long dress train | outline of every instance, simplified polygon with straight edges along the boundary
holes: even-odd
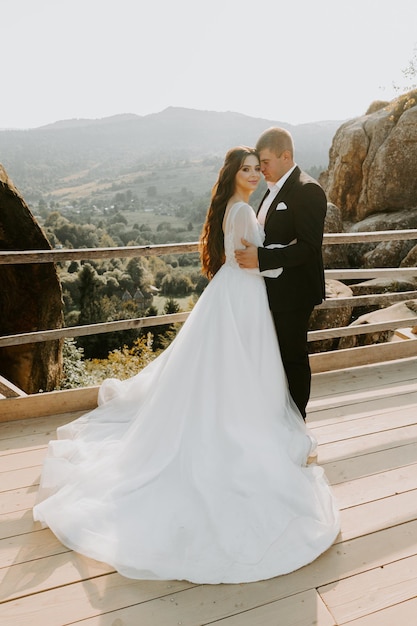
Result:
[[[106,380],[100,388],[98,408],[57,430],[58,440],[50,442],[42,473],[38,502],[34,508],[34,519],[49,527],[63,544],[85,555],[107,563],[127,577],[142,579],[183,579],[198,583],[233,583],[259,580],[290,572],[314,560],[332,544],[339,531],[338,509],[321,467],[305,463],[314,442],[289,395],[263,279],[258,272],[239,269],[233,253],[242,236],[260,246],[264,238],[251,206],[238,202],[230,209],[225,228],[226,262],[207,287],[173,342],[162,354],[131,379],[124,381]]]

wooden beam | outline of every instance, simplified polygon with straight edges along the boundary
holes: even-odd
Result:
[[[372,278],[395,278],[395,280],[406,279],[409,277],[417,276],[417,267],[408,267],[406,268],[382,268],[360,269],[331,269],[325,270],[325,276],[332,279],[345,280],[359,279],[368,280]]]
[[[198,242],[179,243],[143,246],[127,246],[100,248],[37,250],[13,251],[0,251],[0,264],[42,263],[59,262],[74,260],[121,258],[128,258],[169,254],[180,254],[194,252],[198,252]],[[417,229],[405,229],[403,230],[392,230],[369,232],[343,233],[325,233],[323,237],[323,245],[402,240],[410,240],[417,239]]]
[[[68,337],[74,337],[91,335],[130,329],[134,328],[138,329],[156,326],[163,324],[183,323],[191,312],[186,311],[178,313],[106,322],[88,325],[83,325],[51,330],[37,331],[0,337],[0,347],[42,342]],[[382,294],[376,294],[343,298],[331,298],[315,308],[319,309],[364,306],[372,304],[390,304],[417,298],[417,291]],[[366,330],[362,330],[359,326],[341,327],[319,331],[310,331],[309,336],[309,341],[315,341],[321,339],[348,335],[361,334],[374,331],[369,324]],[[390,322],[385,323],[385,329],[394,328],[395,321]],[[321,337],[311,333],[322,333]],[[381,322],[379,330],[384,329]],[[348,328],[357,330],[344,331]]]
[[[365,243],[381,241],[408,240],[417,239],[417,229],[404,229],[402,230],[390,230],[367,232],[335,233],[325,233],[323,237],[323,245],[343,244],[352,243]]]
[[[417,291],[409,291],[405,292],[396,292],[380,294],[372,294],[360,296],[355,296],[344,298],[329,298],[319,305],[314,308],[318,309],[324,309],[348,307],[364,307],[377,304],[379,306],[387,304],[391,304],[395,302],[411,300],[417,298]]]
[[[309,356],[312,373],[316,373],[349,368],[381,362],[417,356],[417,342],[413,340],[404,340],[404,341],[376,344],[373,345],[313,354]]]
[[[0,423],[15,420],[46,416],[79,411],[87,411],[95,408],[97,404],[98,386],[64,390],[28,395],[24,397],[6,398],[0,399]]]
[[[16,397],[22,397],[27,395],[25,392],[2,376],[0,374],[0,394],[7,398]]]
[[[394,330],[398,328],[413,328],[417,323],[417,314],[416,316],[405,318],[375,323],[351,325],[349,326],[332,328],[312,331],[308,332],[308,341],[316,341],[325,339],[359,335],[383,331],[386,330]]]
[[[0,399],[0,423],[15,420],[81,411],[93,410],[97,405],[98,386],[56,391],[30,395],[23,397],[6,398]],[[316,373],[344,369],[381,362],[417,356],[417,342],[412,340],[403,340],[405,341],[394,342],[314,354],[309,356],[312,373]]]
[[[8,251],[0,251],[0,264],[18,264],[63,262],[73,260],[127,258],[131,258],[145,256],[160,256],[166,254],[181,254],[198,251],[198,242],[187,243],[167,244],[143,246],[127,246],[103,248],[96,248],[40,250]]]
[[[19,345],[54,340],[67,337],[72,337],[85,336],[130,329],[134,328],[137,329],[158,326],[162,324],[170,324],[184,322],[189,315],[190,311],[176,313],[114,321],[49,330],[37,331],[0,337],[0,347],[15,345]]]

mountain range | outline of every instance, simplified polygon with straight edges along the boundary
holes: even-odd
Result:
[[[270,126],[280,126],[289,130],[293,136],[296,149],[296,161],[304,169],[316,168],[325,169],[328,163],[328,154],[334,134],[343,121],[324,121],[293,125],[280,121],[263,119],[232,112],[215,112],[173,107],[169,107],[161,112],[144,116],[125,114],[99,119],[76,119],[61,121],[34,129],[24,130],[0,130],[0,161],[19,190],[31,200],[50,194],[59,195],[59,191],[75,185],[79,189],[83,186],[104,180],[116,183],[129,173],[146,170],[162,163],[190,160],[196,161],[212,157],[222,158],[229,148],[236,145],[254,145],[261,132]]]

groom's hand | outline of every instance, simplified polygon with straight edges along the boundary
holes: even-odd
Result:
[[[245,249],[241,250],[235,250],[235,257],[239,267],[246,269],[258,268],[258,254],[257,247],[243,238],[240,240],[245,247]]]

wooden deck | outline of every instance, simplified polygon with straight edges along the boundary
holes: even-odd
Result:
[[[88,626],[197,626],[208,624],[223,626],[329,626],[347,624],[351,626],[415,626],[417,618],[417,357],[314,375],[308,421],[319,441],[319,460],[333,486],[341,508],[342,530],[335,544],[314,563],[288,575],[256,583],[232,585],[196,585],[179,581],[160,582],[134,581],[121,577],[105,565],[82,557],[66,549],[49,530],[33,523],[31,515],[46,445],[57,426],[71,420],[75,414],[0,423],[0,625],[5,626],[61,626],[69,624]]]

